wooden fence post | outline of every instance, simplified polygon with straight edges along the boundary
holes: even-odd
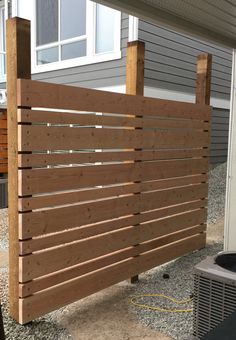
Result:
[[[210,105],[211,89],[211,83],[212,61],[212,55],[207,53],[204,53],[197,56],[197,69],[196,90],[196,104],[209,105]],[[211,138],[210,135],[210,131],[208,131],[209,133],[209,139]],[[206,149],[208,148],[203,148]],[[202,173],[205,174],[207,173]]]
[[[128,42],[127,47],[127,51],[126,74],[126,94],[137,95],[143,95],[144,93],[144,63],[145,47],[145,43],[144,43],[140,41],[135,41],[131,42]]]
[[[128,42],[127,47],[127,51],[126,74],[126,94],[137,95],[144,95],[144,69],[145,47],[145,43],[138,41],[134,41],[132,42]],[[134,283],[138,281],[138,275],[130,278],[131,283]],[[139,151],[142,149],[134,149]]]
[[[8,172],[7,163],[7,111],[4,109],[0,109],[0,174],[5,174]]]
[[[17,78],[31,78],[31,65],[30,42],[30,21],[15,17],[11,19],[7,20],[7,94],[8,98],[7,102],[8,124],[8,160],[9,178],[8,183],[9,205],[9,285],[10,307],[10,315],[19,322],[19,239],[18,204],[18,136],[17,113]]]
[[[196,91],[196,102],[197,104],[210,105],[211,83],[212,58],[212,55],[207,53],[202,53],[204,54],[200,54],[197,58],[197,70]]]

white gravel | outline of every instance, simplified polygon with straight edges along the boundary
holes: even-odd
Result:
[[[7,209],[0,209],[0,249],[5,250],[9,249],[8,248],[8,218]]]
[[[226,163],[217,166],[209,172],[209,190],[208,201],[209,199],[208,206],[208,223],[210,224],[214,223],[219,219],[223,217],[224,217],[225,201],[226,179],[226,175],[227,167]]]
[[[214,255],[223,249],[223,244],[213,244],[215,245],[208,246],[204,249],[193,253],[178,259],[167,264],[153,269],[146,273],[140,276],[140,283],[136,285],[136,290],[134,295],[160,293],[174,298],[178,300],[184,300],[188,298],[193,291],[193,267],[207,256]],[[135,314],[139,322],[146,326],[153,328],[175,339],[182,340],[190,339],[192,333],[193,317],[193,313],[169,313],[150,310],[141,308],[131,305],[130,307],[131,311]],[[146,298],[138,301],[141,303],[166,308],[181,308],[177,305],[175,305],[159,298]],[[169,279],[163,279],[163,273],[169,273]],[[191,303],[182,307],[191,308]]]

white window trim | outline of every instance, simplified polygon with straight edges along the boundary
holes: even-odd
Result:
[[[138,18],[131,15],[129,15],[129,32],[128,41],[130,42],[139,40],[138,39],[138,34],[139,20]]]
[[[3,1],[0,1],[0,33],[1,37],[0,38],[1,38],[0,43],[0,55],[1,53],[0,58],[2,54],[5,54],[6,56],[6,51],[2,51],[2,44],[3,34],[3,30],[1,29],[3,24],[6,24],[2,22],[2,10],[5,9],[4,3],[5,4]],[[0,71],[0,83],[6,81],[6,74],[3,75]],[[1,63],[1,59],[0,62],[0,67],[2,66]],[[6,16],[6,11],[5,14]]]
[[[107,61],[119,59],[121,58],[121,12],[117,11],[115,26],[116,27],[115,32],[114,42],[115,50],[110,52],[95,54],[95,27],[96,5],[94,2],[87,0],[87,17],[93,18],[92,24],[87,19],[86,24],[87,38],[89,42],[87,44],[87,56],[78,58],[70,59],[42,65],[37,65],[36,54],[36,50],[42,49],[37,47],[36,46],[36,0],[34,0],[34,10],[32,22],[32,33],[31,37],[32,51],[32,62],[31,66],[33,74],[58,70],[63,69],[71,68],[85,65],[94,64]],[[82,37],[74,38],[66,40],[66,43],[82,40],[85,36]],[[44,46],[49,47],[58,46],[58,42],[50,44]]]

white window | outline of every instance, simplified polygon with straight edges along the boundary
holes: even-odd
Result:
[[[35,0],[35,41],[33,42],[35,47],[33,70],[37,72],[76,66],[120,58],[121,57],[120,46],[120,26],[121,16],[120,12],[88,0]]]
[[[1,80],[5,81],[6,73],[6,47],[5,28],[5,10],[3,6],[1,7],[0,8],[0,80]]]

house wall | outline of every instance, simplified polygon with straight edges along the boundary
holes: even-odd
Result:
[[[230,89],[231,75],[231,50],[200,41],[158,26],[139,20],[138,39],[146,43],[145,62],[145,89],[145,95],[162,98],[186,101],[194,101],[196,73],[196,56],[202,52],[208,52],[213,54],[212,87],[213,122],[212,131],[212,146],[211,163],[220,163],[226,161],[227,155],[229,112]],[[92,88],[101,88],[121,92],[125,92],[125,79],[126,49],[129,31],[129,19],[128,15],[122,13],[121,20],[121,48],[122,58],[111,61],[40,73],[31,75],[33,79],[49,82]],[[0,83],[0,89],[6,87],[5,83]]]
[[[91,88],[95,88],[118,85],[125,83],[125,74],[126,52],[126,48],[128,39],[129,23],[128,15],[122,13],[121,20],[121,48],[122,58],[120,59],[93,64],[64,69],[53,71],[35,74],[33,74],[32,78],[38,80],[60,84],[65,84],[69,85],[86,87]]]
[[[211,137],[211,163],[213,164],[217,164],[222,163],[227,161],[228,145],[229,123],[229,110],[226,110],[217,108],[213,108],[212,122]]]
[[[214,106],[213,115],[211,163],[220,163],[226,161],[227,157],[228,132],[229,124],[229,107],[231,78],[232,50],[200,41],[161,27],[154,25],[139,19],[139,30],[138,35],[140,40],[145,42],[146,49],[145,56],[145,86],[151,88],[158,88],[165,92],[165,98],[169,99],[173,98],[173,91],[185,94],[194,100],[196,76],[196,59],[199,54],[203,52],[207,52],[213,54],[212,79],[212,99],[210,104]],[[181,95],[178,96],[180,101]]]

